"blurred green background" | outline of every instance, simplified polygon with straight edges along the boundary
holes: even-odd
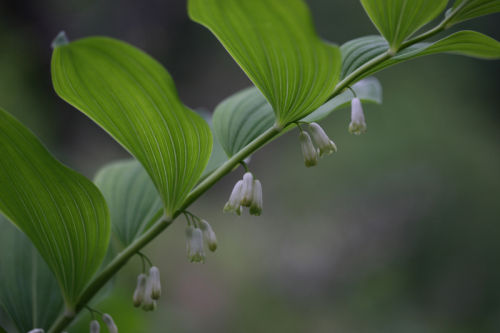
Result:
[[[185,221],[181,218],[144,250],[161,270],[163,293],[156,312],[147,314],[133,307],[131,298],[142,263],[135,257],[119,275],[113,294],[98,308],[113,315],[121,333],[152,332],[192,333],[197,332],[337,332],[341,333],[412,332],[500,332],[500,79],[500,61],[484,61],[445,54],[417,59],[377,73],[385,91],[383,106],[365,105],[368,133],[358,137],[347,133],[351,113],[347,109],[335,112],[321,124],[337,145],[340,152],[322,159],[317,167],[306,169],[296,131],[279,138],[254,155],[249,168],[263,181],[265,213],[259,219],[245,214],[241,217],[221,213],[233,186],[243,173],[241,168],[226,177],[192,206],[192,212],[211,222],[220,244],[217,253],[208,253],[206,265],[188,264],[185,251]],[[58,98],[52,88],[50,72],[51,40],[61,30],[65,30],[71,40],[92,35],[112,36],[133,44],[157,58],[172,74],[184,104],[213,110],[219,101],[252,84],[209,31],[187,19],[186,0],[0,0],[0,105],[25,123],[61,161],[90,178],[104,164],[129,155],[93,122]],[[377,33],[358,1],[308,0],[320,36],[339,44],[355,38]],[[500,41],[500,15],[493,15],[460,24],[451,30],[477,30]],[[88,314],[67,332],[88,332]],[[0,325],[10,332],[15,332],[5,315],[0,311]]]

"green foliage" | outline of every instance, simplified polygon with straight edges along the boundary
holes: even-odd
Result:
[[[397,51],[400,45],[420,28],[438,16],[446,7],[448,0],[361,0],[362,3],[367,13],[379,31],[385,38],[389,44],[392,50]]]
[[[0,213],[0,303],[20,332],[27,332],[35,328],[41,328],[47,330],[63,309],[63,299],[57,281],[49,268],[29,239],[13,225]]]
[[[190,17],[195,21],[204,25],[212,31],[263,94],[274,110],[277,125],[282,128],[291,122],[301,119],[322,105],[331,94],[338,80],[341,62],[339,47],[322,42],[316,34],[308,8],[302,0],[211,0],[189,0],[188,7]]]
[[[203,173],[200,178],[200,181],[204,179],[212,173],[228,160],[227,156],[223,148],[220,143],[217,139],[213,130],[213,118],[212,114],[207,111],[203,110],[203,111],[198,110],[198,112],[205,120],[209,125],[212,131],[213,143],[213,147],[211,155],[208,163]]]
[[[495,13],[500,11],[500,0],[457,0],[452,8],[454,10],[465,2],[467,2],[460,11],[449,23],[450,26],[459,22],[475,18],[481,16],[490,14]]]
[[[256,87],[250,87],[239,92],[226,99],[217,106],[213,116],[213,123],[214,131],[219,141],[226,152],[228,157],[232,157],[260,135],[273,126],[274,120],[272,107]],[[349,105],[353,95],[350,91],[346,91],[334,98],[303,119],[309,122],[318,121],[324,118],[333,111]],[[369,78],[356,84],[352,87],[358,96],[362,101],[380,104],[382,99],[382,89],[377,79],[373,78]]]
[[[448,0],[361,0],[366,11],[383,36],[364,37],[348,42],[340,48],[320,40],[315,31],[310,13],[303,0],[188,0],[190,18],[211,30],[255,84],[220,103],[211,118],[207,113],[197,114],[181,103],[171,76],[159,63],[143,52],[125,43],[108,38],[94,37],[69,43],[64,34],[60,34],[53,43],[52,74],[55,90],[65,100],[95,121],[137,159],[119,162],[103,167],[94,180],[102,192],[86,178],[60,164],[26,128],[0,108],[0,210],[6,217],[0,216],[0,303],[22,332],[38,327],[47,329],[61,310],[63,298],[69,315],[91,301],[96,302],[110,290],[112,276],[132,257],[168,226],[180,208],[184,209],[245,158],[274,138],[293,128],[296,121],[317,122],[336,110],[350,105],[354,92],[364,103],[382,103],[382,89],[378,79],[366,77],[380,70],[403,61],[426,55],[446,52],[484,59],[500,59],[500,43],[477,32],[461,31],[433,43],[415,43],[432,36],[453,24],[500,10],[500,0],[457,0],[440,26],[406,43],[415,32],[437,17],[447,5]],[[124,249],[118,257],[109,246],[110,225]],[[59,320],[51,332],[59,332],[73,320],[68,316]],[[107,250],[106,267],[91,281],[103,261]],[[316,157],[316,151],[311,147],[312,156]]]
[[[113,39],[96,37],[79,40],[54,49],[52,64],[52,71],[54,86],[59,96],[86,114],[109,133],[132,154],[144,167],[153,181],[162,200],[166,217],[171,218],[199,179],[207,164],[212,148],[212,136],[209,127],[201,117],[181,103],[172,79],[166,70],[155,60],[141,51],[125,43]]]
[[[255,87],[250,87],[239,92],[231,96],[219,104],[214,111],[213,122],[214,132],[229,158],[233,156],[260,135],[273,126],[275,120],[273,110],[271,106],[259,90]]]
[[[145,232],[158,218],[155,219],[157,213],[162,207],[162,203],[157,191],[153,183],[145,170],[139,162],[135,160],[128,160],[113,163],[102,168],[96,176],[94,182],[98,187],[106,199],[110,212],[112,229],[122,246],[126,247]]]
[[[462,31],[453,34],[434,43],[422,43],[416,44],[405,49],[400,52],[394,57],[374,67],[363,74],[360,78],[368,76],[383,69],[401,62],[407,60],[430,54],[443,53],[451,53],[483,59],[500,59],[500,43],[493,39],[477,32],[471,31]],[[343,58],[342,77],[346,77],[367,62],[386,51],[390,45],[380,36],[367,36],[348,42],[341,47]]]
[[[28,236],[54,273],[62,290],[68,312],[73,311],[79,296],[99,267],[106,253],[110,237],[110,225],[108,209],[104,198],[95,185],[86,178],[58,162],[26,127],[5,111],[0,108],[0,211]]]

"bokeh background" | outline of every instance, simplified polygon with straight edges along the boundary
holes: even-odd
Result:
[[[155,313],[145,313],[132,307],[131,298],[141,266],[139,258],[133,259],[119,274],[114,292],[98,308],[113,315],[121,333],[154,332],[180,333],[209,332],[328,332],[351,333],[399,332],[454,333],[500,332],[500,61],[485,61],[450,55],[438,55],[410,61],[376,74],[385,89],[383,106],[365,105],[368,133],[361,136],[348,135],[350,113],[347,109],[335,112],[321,124],[339,148],[339,152],[320,161],[316,168],[305,168],[297,133],[291,132],[255,153],[249,166],[264,184],[265,214],[258,218],[245,214],[241,217],[221,213],[235,182],[243,175],[239,169],[226,177],[191,207],[194,213],[211,222],[220,243],[216,254],[208,253],[206,265],[188,264],[185,253],[184,220],[180,218],[144,251],[162,271],[163,294]],[[150,53],[171,72],[185,105],[212,110],[221,100],[252,84],[209,30],[190,21],[186,13],[186,0],[0,0],[0,105],[25,123],[61,161],[90,178],[106,163],[128,157],[127,153],[87,117],[58,98],[53,90],[50,76],[51,40],[63,29],[71,40],[93,35],[103,35],[122,39]],[[358,1],[308,0],[320,36],[339,44],[355,38],[377,33]],[[500,15],[493,15],[460,24],[451,30],[477,30],[500,41]],[[67,331],[71,333],[88,331],[88,316]],[[5,315],[0,312],[0,325],[15,333]]]

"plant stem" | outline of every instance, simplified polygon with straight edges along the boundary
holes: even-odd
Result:
[[[228,173],[243,160],[268,142],[281,132],[273,126],[257,138],[226,162],[196,187],[188,196],[180,208],[174,215],[173,219],[168,220],[163,216],[149,229],[141,236],[121,252],[109,263],[107,267],[96,276],[82,294],[76,307],[75,313],[80,312],[92,298],[128,261],[131,258],[169,226],[176,217],[181,214],[195,201],[210,188]],[[61,333],[72,321],[76,317],[67,317],[62,314],[47,333]]]
[[[92,281],[82,294],[76,307],[76,314],[83,309],[92,298],[108,281],[113,276],[127,263],[129,259],[137,253],[169,226],[176,217],[181,214],[195,201],[210,188],[222,178],[231,171],[246,158],[279,134],[282,130],[275,125],[258,137],[226,162],[191,191],[178,211],[174,214],[173,219],[167,219],[162,215],[159,219],[152,227],[115,257],[111,263],[102,271]],[[353,82],[365,73],[379,64],[393,57],[397,51],[400,51],[435,35],[440,32],[448,28],[448,24],[469,1],[466,0],[457,8],[435,28],[404,43],[395,51],[389,50],[374,58],[357,69],[339,83],[337,85],[328,100],[330,100],[339,94]],[[62,314],[47,333],[59,333],[71,323],[74,317],[67,317]]]
[[[381,63],[391,58],[392,56],[389,50],[388,50],[364,64],[349,75],[345,78],[339,83],[337,85],[327,101],[331,100],[339,94],[345,89],[353,82],[359,77],[363,74],[376,66]]]

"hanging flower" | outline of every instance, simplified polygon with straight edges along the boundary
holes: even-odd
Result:
[[[138,276],[136,289],[133,296],[133,302],[135,307],[139,307],[143,302],[145,294],[145,289],[147,280],[147,276],[145,274],[141,274]]]
[[[199,228],[195,228],[192,233],[191,243],[190,246],[190,250],[189,261],[197,263],[201,262],[205,263],[205,255],[203,245],[203,237],[202,232]]]
[[[318,162],[317,159],[317,153],[315,149],[308,133],[306,132],[301,132],[299,136],[301,143],[306,167],[316,166]]]
[[[321,158],[323,154],[330,154],[337,151],[337,148],[333,141],[331,141],[322,128],[316,123],[310,123],[309,125],[309,129],[313,135],[314,138],[319,148],[318,149],[318,154]]]
[[[253,186],[253,200],[251,205],[249,211],[251,215],[259,216],[262,214],[263,206],[262,186],[259,180],[255,180]]]
[[[352,120],[349,126],[349,132],[354,134],[359,135],[366,132],[366,124],[361,102],[359,98],[354,98],[352,101],[351,106],[352,104],[352,109],[351,116]]]
[[[241,216],[241,196],[243,184],[243,180],[239,180],[236,184],[233,190],[229,199],[229,200],[224,207],[224,212],[236,213]]]
[[[117,327],[114,322],[112,318],[109,314],[103,314],[102,317],[103,320],[107,326],[110,333],[118,333],[118,331]]]
[[[159,299],[161,295],[161,291],[160,274],[159,269],[154,266],[150,268],[151,289],[151,297],[154,301]]]
[[[241,200],[240,202],[242,206],[246,207],[250,207],[251,204],[253,199],[253,189],[254,177],[250,172],[246,172],[243,178],[243,184],[241,194]]]
[[[154,311],[156,308],[156,304],[155,300],[153,300],[151,296],[152,294],[152,284],[151,277],[148,277],[146,284],[144,300],[143,305],[143,310],[146,311]]]
[[[100,331],[100,326],[98,321],[96,320],[92,320],[90,324],[90,333],[99,333]]]
[[[200,229],[202,230],[205,240],[206,241],[210,251],[214,252],[217,248],[217,241],[216,236],[208,222],[204,220],[200,220]]]

